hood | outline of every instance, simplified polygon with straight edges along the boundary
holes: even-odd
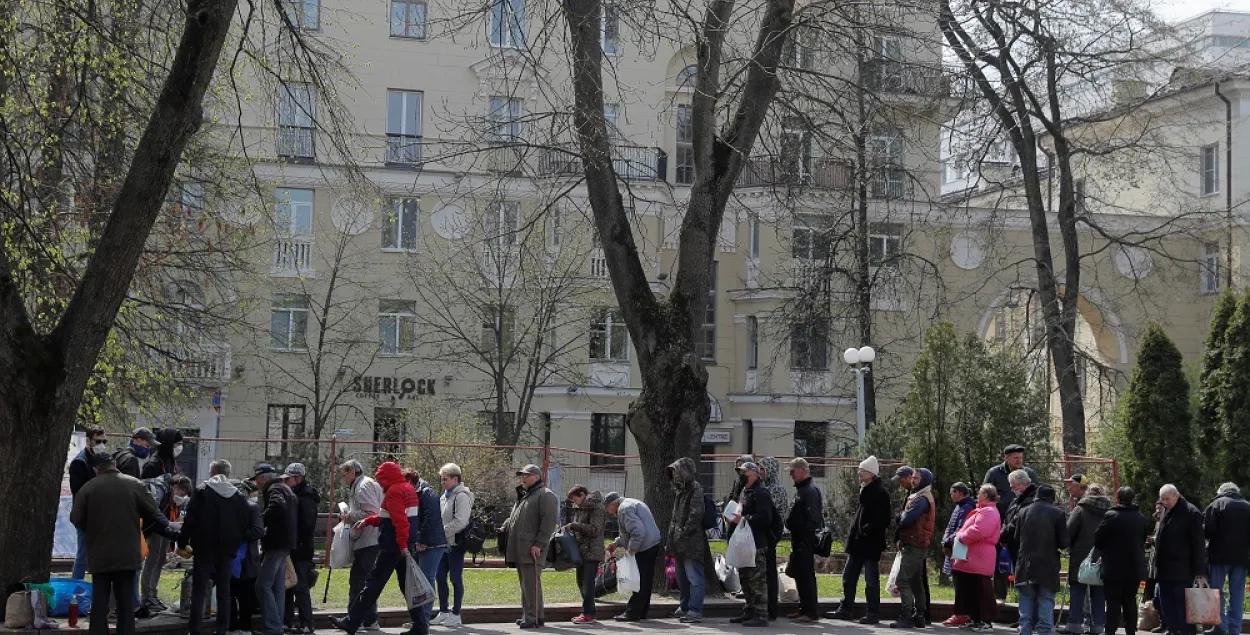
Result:
[[[227,498],[240,494],[239,490],[235,483],[232,483],[227,476],[218,474],[212,477],[204,483],[204,487],[222,497]]]
[[[583,501],[581,505],[581,509],[592,509],[596,507],[603,507],[604,496],[600,491],[596,490],[590,492]]]
[[[766,487],[771,487],[779,485],[780,465],[779,460],[771,456],[760,459],[759,464],[764,473],[762,480]]]
[[[165,459],[174,459],[174,446],[183,441],[183,435],[180,430],[173,428],[163,428],[155,432],[155,436],[159,445],[156,449],[157,455]]]
[[[931,471],[926,468],[917,468],[921,478],[919,485],[915,490],[918,491],[931,487],[934,481],[934,477]]]
[[[1239,493],[1235,492],[1229,492],[1227,493],[1218,495],[1216,498],[1226,498],[1232,500],[1243,500],[1243,496]]]
[[[388,461],[380,464],[375,473],[375,478],[384,490],[398,484],[406,482],[403,472],[399,465],[394,462]]]
[[[1037,486],[1036,495],[1037,500],[1044,501],[1053,504],[1056,500],[1056,493],[1054,489],[1048,485],[1042,484],[1044,485]]]
[[[749,454],[745,454],[740,456],[736,459],[735,467],[740,465],[746,462],[755,462],[755,457]]]
[[[1078,505],[1087,510],[1101,515],[1111,508],[1111,501],[1108,497],[1101,495],[1087,495],[1078,502]]]
[[[697,468],[694,461],[688,457],[684,457],[667,466],[667,470],[670,481],[673,485],[674,489],[683,490],[690,487],[695,481]]]

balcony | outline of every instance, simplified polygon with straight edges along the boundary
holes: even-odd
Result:
[[[231,379],[231,352],[229,344],[218,343],[187,346],[176,346],[167,350],[151,350],[150,355],[158,367],[175,379],[183,381],[223,384]]]
[[[524,173],[527,157],[530,147],[523,145],[500,145],[487,148],[484,153],[484,167],[487,171],[507,176],[519,176]]]
[[[843,190],[852,189],[854,182],[853,170],[850,162],[839,159],[809,159],[805,162],[769,155],[748,158],[737,181],[737,188],[804,187],[821,190]]]
[[[896,166],[890,166],[877,169],[870,174],[868,195],[870,199],[879,200],[888,200],[909,198],[913,193],[913,184],[905,168]]]
[[[413,135],[386,134],[386,164],[413,165],[422,163],[422,137]]]
[[[860,62],[860,76],[863,88],[871,92],[890,94],[943,97],[949,94],[950,90],[949,82],[939,67],[921,65],[886,59],[873,59]]]
[[[272,275],[292,277],[306,274],[312,272],[312,261],[313,241],[311,237],[289,237],[276,239],[272,267]]]
[[[631,181],[663,181],[667,173],[667,155],[661,148],[634,146],[614,146],[612,150],[612,163],[618,178]],[[541,176],[581,176],[584,169],[579,149],[571,144],[564,146],[545,150],[540,158],[538,170]]]
[[[279,157],[299,162],[309,162],[316,160],[314,129],[308,127],[286,126],[278,126],[277,153]]]

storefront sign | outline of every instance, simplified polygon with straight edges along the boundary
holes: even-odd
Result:
[[[731,443],[731,430],[716,430],[708,429],[703,433],[702,442],[704,444],[726,444]]]
[[[392,396],[399,400],[419,396],[435,395],[435,379],[423,379],[363,376],[354,378],[349,391],[355,393],[358,398],[386,396]]]

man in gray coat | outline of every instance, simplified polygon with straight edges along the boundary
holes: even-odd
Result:
[[[340,516],[340,520],[351,527],[368,516],[380,513],[383,492],[381,486],[372,478],[364,474],[364,468],[356,459],[345,461],[339,468],[342,484],[349,487],[348,511]],[[353,560],[349,575],[349,610],[362,590],[370,572],[373,568],[378,554],[378,528],[365,525],[353,542]],[[376,604],[364,608],[363,630],[380,630]]]
[[[614,554],[620,548],[625,557],[634,556],[639,569],[640,591],[632,593],[625,612],[615,617],[616,621],[635,622],[646,618],[649,612],[654,572],[662,538],[660,530],[648,506],[640,500],[625,498],[615,491],[605,497],[605,509],[610,516],[617,518],[619,533],[618,539],[607,548]]]
[[[558,525],[558,501],[554,493],[544,485],[541,475],[541,468],[530,463],[516,472],[521,484],[516,488],[517,500],[508,519],[500,531],[507,531],[506,561],[515,564],[521,588],[523,617],[515,622],[523,629],[539,628],[544,622],[544,607],[540,573],[546,560],[550,540]]]

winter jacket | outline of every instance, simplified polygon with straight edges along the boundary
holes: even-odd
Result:
[[[365,525],[378,528],[378,545],[380,550],[390,552],[415,547],[416,543],[416,525],[419,515],[419,499],[415,489],[406,479],[399,465],[390,461],[380,464],[375,473],[376,481],[383,487],[384,493],[379,513],[365,518]]]
[[[298,501],[291,489],[281,479],[273,478],[265,486],[261,493],[264,500],[263,518],[265,527],[265,533],[260,544],[265,551],[290,551],[296,548],[298,536]]]
[[[791,534],[792,552],[804,554],[815,554],[817,532],[825,526],[822,494],[813,482],[813,478],[809,477],[796,484],[795,501],[784,524]]]
[[[1061,551],[1067,548],[1069,543],[1064,511],[1054,504],[1055,496],[1054,490],[1047,485],[1037,486],[1036,500],[1021,509],[1008,529],[1012,534],[1009,538],[1018,548],[1014,571],[1015,585],[1034,584],[1058,592],[1060,585]]]
[[[1218,496],[1205,510],[1204,529],[1208,544],[1207,549],[1209,564],[1216,565],[1247,566],[1250,562],[1250,504],[1238,492]]]
[[[160,445],[156,448],[154,457],[143,466],[141,473],[141,479],[155,478],[167,474],[172,475],[180,473],[174,454],[175,446],[183,441],[183,434],[175,428],[163,428],[155,432],[156,439]]]
[[[1087,495],[1080,500],[1075,508],[1070,512],[1067,522],[1070,550],[1069,579],[1077,580],[1080,565],[1090,554],[1094,548],[1094,533],[1099,523],[1111,506],[1111,500],[1104,496],[1093,496]]]
[[[617,548],[622,548],[635,553],[646,550],[659,545],[662,539],[661,533],[648,506],[642,501],[630,498],[621,498],[618,505],[617,516],[619,535],[614,544]]]
[[[775,509],[783,520],[788,513],[790,508],[787,489],[781,482],[781,465],[779,460],[774,457],[768,456],[760,459],[759,465],[763,471],[761,478],[772,499]]]
[[[1015,528],[1018,516],[1030,505],[1035,501],[1038,489],[1038,485],[1031,484],[1028,488],[1012,501],[1011,505],[1007,509],[1006,514],[1003,518],[1003,527],[1002,542],[1009,550],[1013,561],[1017,560],[1018,548],[1018,543],[1015,538],[1018,532]],[[998,506],[1001,514],[1002,507],[1000,499]]]
[[[702,560],[707,543],[706,533],[702,525],[702,521],[705,509],[702,485],[696,479],[697,467],[692,459],[684,457],[668,466],[667,474],[675,492],[673,509],[666,537],[666,555],[682,559]]]
[[[776,541],[772,539],[771,532],[774,517],[778,514],[771,495],[760,480],[743,490],[742,515],[751,528],[756,546],[759,548],[764,545],[773,545]]]
[[[443,523],[438,493],[425,481],[421,480],[415,488],[418,496],[418,507],[424,511],[419,516],[416,540],[417,545],[429,548],[443,548],[447,546],[448,542]]]
[[[352,525],[366,518],[380,513],[383,496],[383,490],[376,480],[362,474],[353,481],[348,498],[347,524]],[[377,527],[365,525],[358,535],[353,531],[353,550],[358,550],[378,545],[378,531]]]
[[[210,559],[220,554],[236,554],[243,542],[259,539],[265,533],[259,517],[254,518],[246,497],[223,475],[215,475],[195,490],[188,505],[178,543],[179,547],[191,546],[197,556]]]
[[[1095,531],[1094,538],[1094,547],[1099,550],[1101,558],[1102,578],[1106,580],[1127,581],[1141,581],[1147,578],[1145,551],[1145,543],[1148,533],[1148,523],[1136,505],[1117,505],[1106,512]]]
[[[574,534],[577,540],[579,549],[584,560],[595,562],[602,562],[605,558],[604,536],[606,521],[606,512],[603,502],[603,495],[598,491],[592,491],[585,498],[576,513],[576,520],[568,524],[568,530]]]
[[[952,537],[952,541],[956,538],[967,547],[967,558],[952,561],[952,570],[983,576],[992,576],[996,572],[998,557],[998,544],[1001,531],[1001,519],[995,503],[986,501],[976,503],[975,507],[966,514],[964,522]]]
[[[255,499],[250,497],[245,497],[248,504],[250,525],[261,529],[256,538],[247,540],[247,551],[242,565],[240,579],[244,580],[258,578],[261,561],[260,542],[259,537],[264,533],[261,507]]]
[[[508,533],[505,560],[509,563],[533,563],[535,559],[531,554],[531,548],[538,547],[540,552],[536,560],[541,563],[546,563],[550,540],[558,526],[558,502],[554,493],[540,480],[532,488],[516,487],[517,500],[504,527]]]
[[[965,496],[955,507],[943,534],[942,545],[948,552],[953,546],[955,535],[962,527],[969,513],[978,506],[977,500],[971,496]],[[952,556],[946,556],[943,565],[943,572],[949,575],[952,570],[953,560]]]
[[[311,561],[314,555],[316,546],[316,539],[315,534],[320,502],[320,495],[317,489],[306,481],[302,481],[292,488],[292,492],[295,496],[297,505],[296,524],[296,545],[291,554],[293,560],[304,562]]]
[[[885,549],[887,532],[892,519],[891,498],[889,493],[880,477],[876,477],[866,485],[862,485],[859,494],[859,502],[851,524],[846,547],[848,554],[871,559],[878,559]]]
[[[458,483],[455,487],[445,491],[439,500],[441,520],[448,545],[453,546],[457,545],[457,535],[467,528],[472,517],[474,501],[473,493],[462,483]]]
[[[170,528],[168,519],[159,512],[151,496],[137,479],[109,469],[85,484],[74,499],[70,519],[74,526],[85,533],[88,571],[93,574],[136,571],[142,566],[140,521],[156,526],[158,533],[175,541],[178,537],[178,533]]]
[[[87,454],[88,450],[84,449],[78,453],[70,463],[68,470],[71,494],[76,496],[83,486],[95,476],[94,468],[90,467],[87,461]]]
[[[141,458],[138,454],[143,454],[150,451],[136,445],[133,440],[129,444],[121,448],[114,452],[114,456],[119,472],[137,479],[141,477],[146,463],[151,460],[151,455],[146,454]]]
[[[912,490],[907,499],[902,512],[899,517],[897,539],[900,545],[908,545],[924,549],[930,545],[936,518],[936,504],[931,489],[934,478],[929,470],[922,468],[918,470],[920,477],[919,485]]]
[[[1009,519],[1008,509],[1016,498],[1016,494],[1011,490],[1009,482],[1009,475],[1012,471],[1005,462],[992,467],[988,470],[983,480],[983,484],[993,484],[997,490],[999,498],[997,505],[1001,518]],[[1037,474],[1030,467],[1022,467],[1028,475],[1033,486],[1041,485],[1041,481]]]
[[[745,485],[745,477],[740,475],[734,480],[730,494],[725,500],[726,503],[732,501],[740,503]],[[742,455],[735,461],[735,468],[746,462],[755,462],[755,457],[751,455]],[[725,537],[727,541],[730,538],[737,526],[732,524],[726,526]]]
[[[1190,584],[1195,576],[1206,575],[1207,570],[1203,514],[1182,496],[1171,509],[1166,509],[1160,522],[1161,528],[1156,539],[1156,565],[1158,570],[1157,579],[1161,581],[1183,581]]]

